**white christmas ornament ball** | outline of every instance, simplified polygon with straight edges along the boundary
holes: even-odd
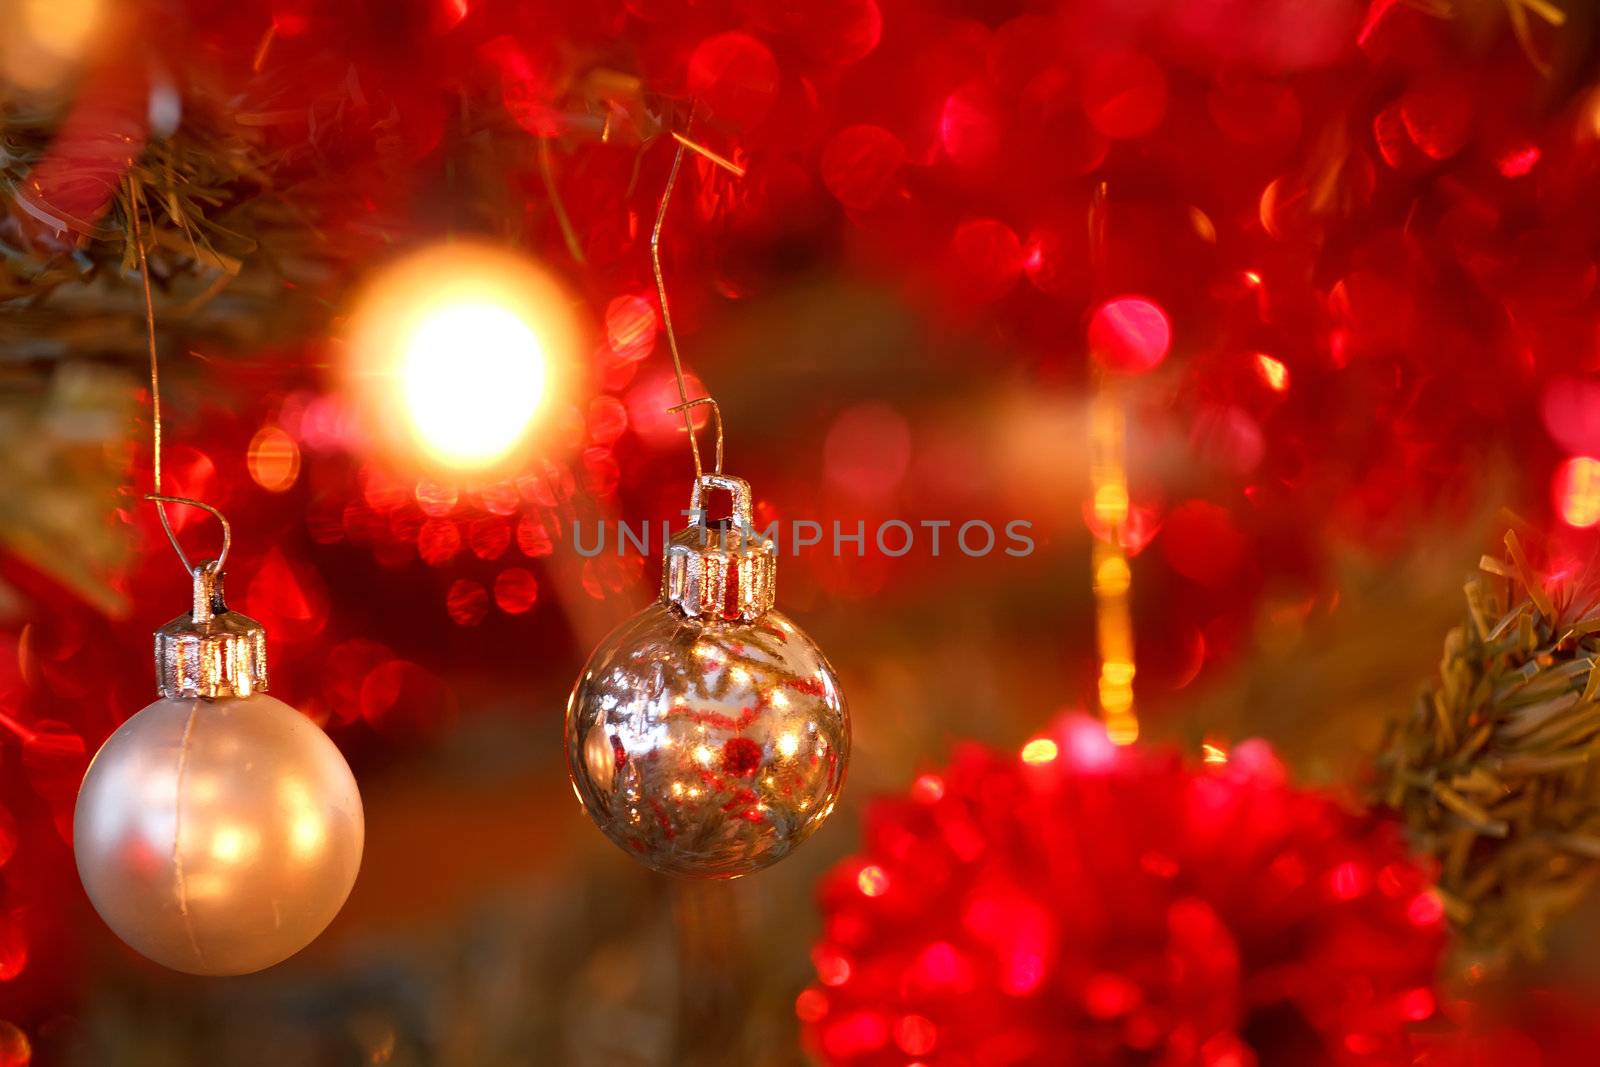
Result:
[[[80,877],[97,912],[124,942],[150,959],[175,970],[204,975],[247,974],[281,962],[313,941],[340,910],[356,880],[364,843],[363,807],[354,777],[336,746],[316,724],[276,698],[258,692],[246,697],[160,699],[129,719],[106,741],[87,771],[75,811],[74,846]]]

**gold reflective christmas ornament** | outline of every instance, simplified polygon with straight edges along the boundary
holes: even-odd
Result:
[[[752,532],[749,485],[721,475],[703,475],[696,484],[690,507],[702,520],[674,536],[667,548],[661,599],[610,634],[593,653],[568,702],[565,747],[576,794],[601,831],[636,860],[666,874],[731,879],[780,861],[814,832],[831,813],[843,782],[851,742],[847,710],[834,672],[821,652],[797,626],[772,608],[776,545]],[[709,525],[703,521],[702,494],[705,489],[727,489],[734,497],[733,519]]]
[[[244,974],[276,964],[313,941],[340,910],[354,883],[363,851],[364,813],[354,777],[337,748],[315,723],[266,693],[265,634],[256,622],[225,608],[214,563],[195,569],[195,608],[156,633],[156,654],[162,697],[124,723],[104,744],[87,770],[75,811],[74,846],[80,877],[97,912],[127,945],[168,968],[203,975]]]

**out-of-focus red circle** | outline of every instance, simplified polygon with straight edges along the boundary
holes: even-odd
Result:
[[[823,151],[820,162],[822,183],[840,203],[849,208],[860,210],[872,207],[893,190],[906,159],[905,147],[893,133],[879,126],[860,124],[846,127],[833,135]]]
[[[360,702],[363,718],[380,733],[400,737],[425,735],[433,732],[453,718],[457,709],[454,694],[438,676],[414,663],[397,659],[381,665],[369,673],[361,689]]]
[[[8,809],[0,806],[0,867],[4,867],[15,853],[17,842],[17,825],[14,817]]]
[[[362,686],[373,670],[395,658],[393,652],[380,642],[358,638],[342,642],[333,648],[323,663],[321,683],[322,702],[332,717],[342,723],[352,721],[362,715],[360,700]]]
[[[525,568],[513,567],[502,571],[496,578],[494,588],[494,600],[499,609],[508,614],[522,614],[530,610],[536,603],[539,589],[536,577]]]
[[[26,968],[29,957],[29,949],[27,936],[17,913],[9,915],[0,915],[0,981],[8,981],[15,978]]]
[[[479,582],[469,579],[458,579],[450,586],[446,596],[446,610],[452,621],[460,626],[469,627],[478,625],[487,613],[489,599],[487,592]]]
[[[980,218],[965,221],[955,230],[950,247],[950,261],[954,282],[960,295],[974,302],[983,302],[998,298],[1014,285],[1023,270],[1023,254],[1021,241],[1010,227],[994,218]]]
[[[0,1021],[0,1067],[27,1067],[32,1061],[32,1049],[30,1041],[22,1030],[10,1022]]]
[[[658,329],[658,320],[654,303],[638,295],[627,295],[614,298],[608,303],[604,316],[607,344],[619,358],[631,362],[646,358],[653,351]]]
[[[659,369],[642,377],[627,394],[625,401],[631,425],[638,436],[653,448],[686,447],[684,412],[669,410],[679,403],[678,389],[670,369]],[[701,430],[710,418],[708,409],[704,405],[688,409],[689,418],[696,431]],[[693,397],[706,395],[703,385],[693,372],[685,369],[687,396]]]
[[[592,399],[589,405],[587,416],[589,440],[597,445],[612,445],[628,428],[628,418],[626,409],[620,400],[610,395],[600,395]]]
[[[779,70],[776,60],[766,45],[747,33],[735,31],[708,37],[699,43],[690,56],[688,64],[688,87],[691,94],[703,102],[717,120],[741,129],[757,126],[770,112],[779,89]]]
[[[1090,321],[1088,337],[1091,354],[1106,368],[1123,373],[1140,373],[1153,369],[1165,359],[1171,343],[1170,325],[1164,311],[1152,301],[1139,296],[1123,296],[1105,302],[1096,309]]]
[[[481,559],[488,560],[497,559],[505,552],[511,541],[511,526],[508,520],[495,516],[480,516],[469,521],[467,525],[467,542],[474,555]]]
[[[492,515],[505,516],[515,513],[519,503],[520,495],[514,483],[508,480],[501,480],[479,488],[474,494],[480,506]]]
[[[884,502],[899,488],[909,467],[912,451],[910,428],[906,418],[885,404],[864,404],[846,410],[835,419],[826,436],[824,447],[824,472],[829,485],[857,498],[875,502]]]
[[[1190,500],[1172,509],[1165,518],[1160,538],[1160,545],[1168,564],[1181,575],[1201,584],[1214,587],[1223,585],[1234,576],[1244,561],[1248,544],[1225,508],[1205,501]]]
[[[1152,131],[1161,124],[1167,109],[1167,84],[1161,68],[1149,57],[1137,51],[1115,51],[1096,56],[1084,73],[1083,104],[1085,112],[1096,129],[1108,137],[1119,139],[1137,138]]]
[[[951,160],[963,166],[979,166],[991,160],[997,151],[1001,140],[1001,120],[992,93],[981,83],[961,87],[946,98],[941,112],[938,130],[942,147]]]
[[[429,519],[419,529],[417,541],[419,554],[424,561],[433,566],[440,566],[450,561],[461,548],[462,538],[456,523],[448,519]]]
[[[608,498],[615,494],[620,480],[620,466],[610,448],[604,447],[592,447],[585,450],[580,458],[583,487],[594,498]]]
[[[544,523],[538,516],[530,514],[522,517],[516,528],[516,538],[519,549],[525,555],[531,558],[538,558],[551,555],[553,551],[553,543],[549,532]]]
[[[418,482],[414,491],[417,504],[425,514],[435,517],[447,516],[455,507],[459,499],[459,490],[455,485],[424,480]]]

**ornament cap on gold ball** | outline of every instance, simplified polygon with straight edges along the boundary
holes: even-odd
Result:
[[[165,698],[207,698],[245,697],[267,689],[268,677],[265,628],[258,621],[228,609],[223,596],[223,574],[219,561],[209,560],[192,567],[193,603],[191,611],[172,620],[154,634],[154,654],[159,693]]]
[[[673,536],[666,547],[662,583],[662,599],[688,618],[726,619],[752,623],[774,606],[777,546],[753,529],[751,489],[745,480],[717,473],[698,475],[691,493],[691,525]],[[707,490],[726,490],[732,496],[732,515],[718,522],[706,522],[705,499]]]

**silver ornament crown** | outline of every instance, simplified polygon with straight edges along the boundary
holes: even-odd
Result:
[[[228,609],[223,598],[222,573],[217,561],[204,561],[193,569],[193,606],[190,613],[177,617],[154,633],[154,657],[160,695],[167,698],[202,698],[245,697],[267,688],[266,630],[258,621]]]
[[[715,473],[699,475],[692,487],[690,509],[692,525],[672,536],[665,550],[661,599],[686,617],[698,619],[754,621],[774,606],[777,544],[753,529],[750,484],[739,478]],[[731,493],[733,509],[729,519],[707,523],[704,505],[705,491],[720,489]]]

